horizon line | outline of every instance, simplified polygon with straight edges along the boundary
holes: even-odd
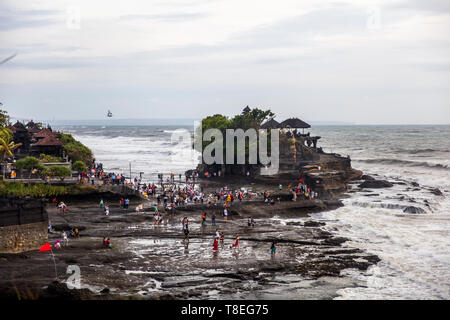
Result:
[[[105,118],[91,119],[55,119],[51,120],[47,119],[44,120],[40,119],[27,118],[19,117],[10,117],[11,119],[23,121],[31,121],[47,123],[49,124],[53,122],[92,122],[107,121],[111,122],[126,121],[135,121],[139,122],[150,121],[166,121],[170,122],[181,121],[199,121],[202,119],[192,118],[121,118],[109,119]],[[350,122],[330,120],[329,121],[319,120],[306,120],[312,123],[316,126],[326,126],[330,125],[343,126],[415,126],[446,126],[450,125],[450,123],[368,123]],[[176,125],[174,124],[166,124],[169,125]],[[160,124],[154,124],[157,125],[162,125]]]

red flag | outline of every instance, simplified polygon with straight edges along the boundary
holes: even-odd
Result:
[[[52,249],[49,243],[47,242],[46,244],[40,247],[39,251],[51,251]]]

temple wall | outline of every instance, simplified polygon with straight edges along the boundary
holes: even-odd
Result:
[[[37,250],[48,241],[47,222],[38,222],[34,223],[19,225],[15,225],[0,227],[0,253],[18,253],[26,251]]]
[[[47,225],[48,227],[48,216],[45,207],[44,201],[33,199],[16,199],[10,198],[8,199],[0,199],[0,253],[16,253],[33,250],[37,250],[42,245],[48,241]]]

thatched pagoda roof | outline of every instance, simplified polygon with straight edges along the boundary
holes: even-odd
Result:
[[[280,127],[280,123],[272,118],[273,119],[271,119],[267,121],[263,124],[261,126],[262,129],[273,129],[278,128]]]
[[[281,121],[280,127],[283,128],[310,128],[311,126],[307,123],[297,118],[289,118],[282,122]]]
[[[27,131],[27,130],[24,125],[24,124],[18,121],[13,125],[16,129],[16,131]]]
[[[56,137],[58,136],[49,129],[45,128],[41,130],[33,135],[34,137],[38,139],[39,138],[45,138],[51,136]]]
[[[63,146],[63,143],[55,136],[48,136],[34,144],[33,146]]]
[[[41,130],[37,125],[37,124],[32,121],[34,120],[32,120],[26,124],[26,127],[31,134],[34,134],[40,131]]]
[[[244,115],[250,112],[251,110],[248,105],[243,109],[242,114]]]

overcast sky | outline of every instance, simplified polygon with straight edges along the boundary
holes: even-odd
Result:
[[[339,121],[365,124],[450,124],[450,0],[373,1],[229,0],[71,1],[1,0],[0,5],[0,61],[17,52],[17,56],[0,66],[0,101],[10,114],[18,117],[38,119],[104,119],[109,108],[117,118],[196,118],[217,113],[233,115],[246,106],[269,108],[277,114],[277,121],[293,115],[307,121]]]

